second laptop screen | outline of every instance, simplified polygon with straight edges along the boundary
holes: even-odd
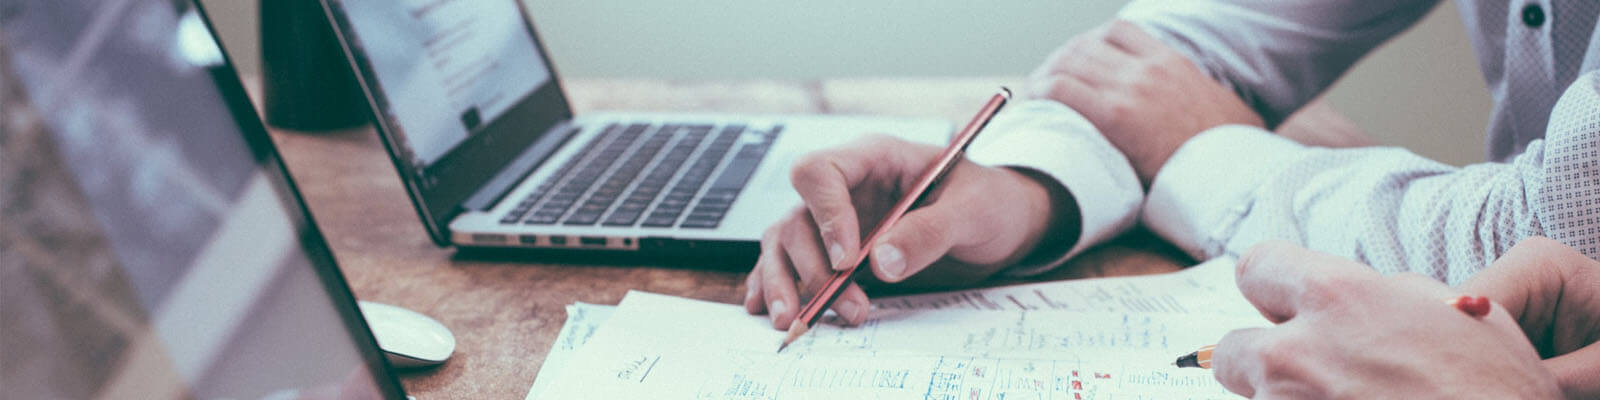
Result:
[[[423,170],[551,79],[550,71],[546,69],[515,0],[339,0],[354,38],[377,80],[368,84],[380,88],[383,117],[390,122],[391,133],[400,138],[413,167]]]

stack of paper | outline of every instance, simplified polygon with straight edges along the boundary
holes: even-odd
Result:
[[[528,399],[767,399],[798,398],[967,399],[1052,398],[1056,399],[1233,398],[1204,370],[1182,370],[1171,365],[1176,356],[1214,342],[1231,329],[1268,325],[1234,288],[1232,260],[1215,260],[1175,274],[1044,283],[874,300],[870,321],[856,328],[821,324],[780,354],[775,351],[783,337],[764,316],[749,316],[742,307],[633,291],[616,307],[577,303],[568,307],[569,317],[528,395]]]

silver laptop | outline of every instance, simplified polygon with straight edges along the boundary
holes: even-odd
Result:
[[[805,152],[844,144],[866,133],[891,133],[914,141],[944,144],[952,128],[948,121],[865,117],[634,113],[597,113],[574,116],[532,24],[517,0],[322,0],[374,113],[376,125],[433,240],[443,246],[579,250],[607,250],[659,256],[755,256],[762,231],[801,203],[788,178],[792,163]]]
[[[0,0],[0,222],[0,398],[37,399],[405,399],[404,393],[381,354],[324,241],[301,202],[235,74],[217,46],[196,4],[182,0]]]

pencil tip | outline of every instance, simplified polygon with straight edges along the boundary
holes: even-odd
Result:
[[[791,325],[784,340],[783,341],[778,350],[779,353],[805,333],[809,329],[803,321],[796,319]]]

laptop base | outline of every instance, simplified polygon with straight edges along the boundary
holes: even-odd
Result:
[[[753,267],[760,254],[760,247],[758,242],[645,238],[639,240],[640,249],[626,251],[602,249],[495,247],[459,247],[453,258],[459,260],[523,263],[536,262],[542,264],[627,267],[632,266],[644,266],[707,270],[748,271]]]

